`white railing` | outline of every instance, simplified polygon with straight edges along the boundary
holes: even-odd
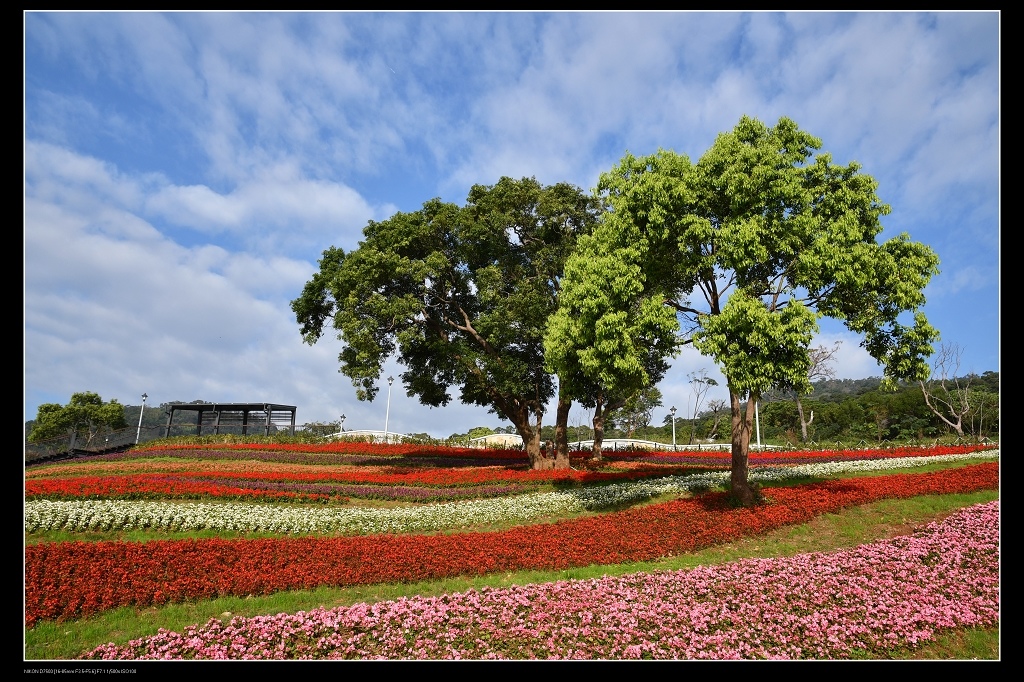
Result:
[[[341,439],[368,440],[377,443],[400,443],[410,437],[403,434],[392,432],[386,432],[382,430],[346,430],[327,436],[328,438]]]

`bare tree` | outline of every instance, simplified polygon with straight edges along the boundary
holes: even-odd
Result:
[[[876,405],[868,410],[875,422],[877,440],[880,445],[891,423],[889,409],[883,405]]]
[[[971,435],[977,440],[983,439],[986,435],[986,418],[990,421],[998,417],[999,409],[999,400],[998,395],[984,391],[976,391],[972,390],[970,398],[971,408],[968,425]]]
[[[695,402],[692,413],[690,434],[689,439],[689,444],[693,444],[695,436],[695,427],[697,415],[699,414],[701,405],[710,387],[719,385],[716,380],[707,376],[707,369],[701,369],[698,371],[687,374],[695,398]]]
[[[575,436],[577,441],[581,444],[583,440],[584,435],[590,436],[590,427],[585,425],[589,423],[589,418],[583,411],[577,411],[574,416],[570,417],[569,429],[574,429],[574,432],[570,434],[570,437]],[[585,426],[588,433],[584,434],[583,432]]]
[[[959,437],[963,437],[963,419],[971,410],[971,395],[970,386],[972,375],[962,378],[958,377],[963,350],[959,344],[942,343],[935,357],[929,381],[919,381],[927,405],[932,412],[955,431]]]
[[[708,436],[709,439],[716,439],[718,436],[718,429],[727,404],[725,400],[718,399],[720,400],[711,400],[708,404],[708,409],[712,412],[714,421],[709,431]]]
[[[632,438],[636,428],[646,428],[650,423],[651,416],[654,409],[662,405],[662,392],[654,386],[647,386],[634,394],[624,401],[621,407],[613,411],[608,410],[606,414],[609,422],[620,428],[625,427],[627,434],[627,438]]]
[[[811,363],[808,372],[808,378],[813,381],[835,378],[835,371],[833,366],[834,358],[840,347],[842,342],[838,341],[831,346],[821,346],[809,349],[809,355]],[[808,428],[813,421],[814,416],[811,410],[809,418],[805,419],[804,410],[798,393],[795,399],[801,425],[801,434],[803,443],[808,441]]]

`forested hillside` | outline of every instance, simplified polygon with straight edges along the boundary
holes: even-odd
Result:
[[[927,406],[920,384],[900,384],[895,392],[882,390],[880,376],[860,379],[831,379],[814,382],[812,392],[801,399],[808,425],[808,440],[818,443],[841,441],[848,443],[863,440],[867,442],[929,440],[958,434]],[[996,438],[999,432],[999,372],[988,371],[981,375],[972,375],[947,381],[948,397],[953,407],[963,412],[960,421],[964,439]],[[799,444],[803,439],[794,395],[774,391],[762,399],[758,412],[762,442]],[[695,441],[704,441],[713,436],[720,442],[728,441],[729,409],[722,401],[701,412],[695,423],[678,413],[675,420],[677,444],[690,443],[691,425]],[[672,441],[672,422],[666,406],[658,406],[652,412],[652,422],[634,430],[633,437],[668,442]],[[591,431],[587,423],[571,423],[571,439],[589,439]],[[605,432],[607,438],[626,437],[625,429],[612,428]],[[928,389],[942,393],[937,384]]]

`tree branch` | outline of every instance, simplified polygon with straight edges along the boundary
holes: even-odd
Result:
[[[691,314],[695,316],[702,314],[701,311],[687,307],[669,298],[665,298],[662,302],[666,305],[674,308],[678,312],[686,314]]]

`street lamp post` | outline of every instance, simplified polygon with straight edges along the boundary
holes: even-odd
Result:
[[[391,387],[394,380],[393,376],[389,376],[387,380],[389,386],[386,412],[386,416],[384,434],[384,439],[386,443],[388,440],[388,424],[390,407]]]
[[[340,431],[343,432],[344,430],[343,425],[346,418],[346,414],[341,414],[340,417]]]
[[[676,440],[675,419],[676,409],[673,405],[670,409],[670,412],[672,417],[673,451],[677,450],[676,449]]]
[[[138,445],[140,439],[141,431],[141,427],[143,416],[145,404],[148,397],[147,393],[143,393],[141,397],[142,397],[142,406],[140,410],[140,414],[138,426],[137,430],[136,445]]]

